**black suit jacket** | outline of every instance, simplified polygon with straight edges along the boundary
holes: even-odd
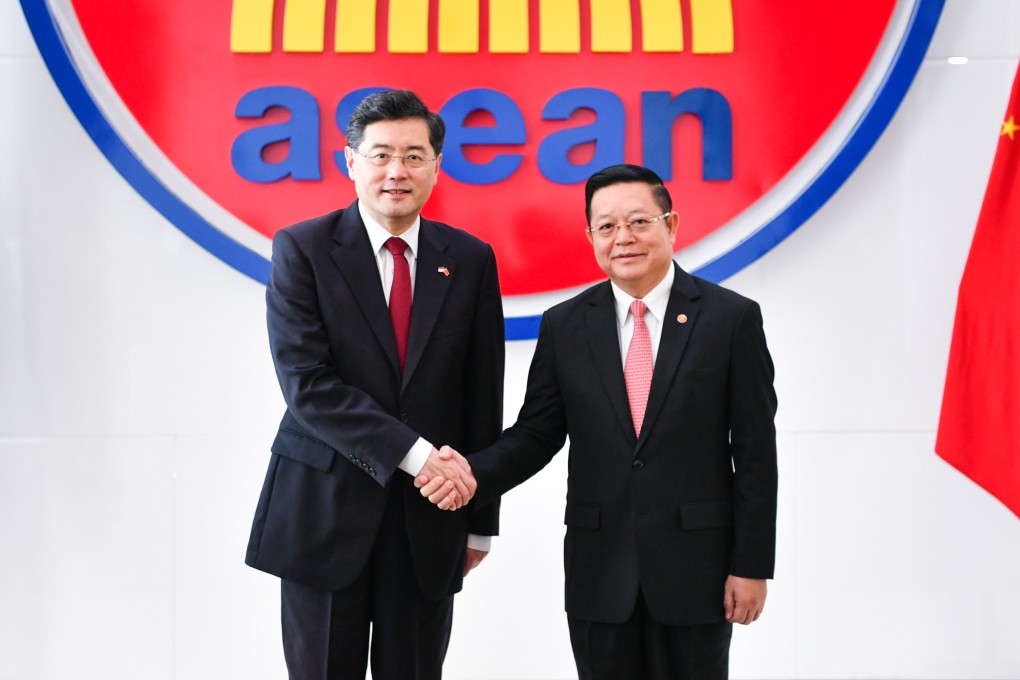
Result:
[[[469,452],[491,444],[502,429],[502,387],[505,343],[501,299],[492,248],[468,233],[422,218],[405,371],[401,377],[390,318],[370,241],[355,202],[346,209],[291,226],[274,236],[272,276],[267,288],[267,316],[271,351],[287,408],[279,429],[253,523],[246,561],[251,566],[311,587],[335,591],[353,582],[367,562],[392,484],[404,495],[406,522],[418,584],[425,596],[440,598],[460,590],[467,532],[493,536],[498,530],[498,503],[480,504],[469,512],[449,513],[434,508],[414,489],[411,477],[397,467],[419,435],[438,446],[447,443]]]
[[[777,407],[772,369],[758,304],[676,268],[656,359],[645,422],[640,438],[635,436],[625,388],[612,289],[606,281],[545,312],[518,421],[490,448],[471,457],[479,485],[476,502],[507,491],[539,470],[558,452],[569,434],[569,472],[565,521],[566,611],[580,619],[621,624],[631,615],[640,585],[655,620],[668,625],[708,623],[723,619],[724,582],[728,574],[752,578],[771,578],[773,572],[777,478],[774,415]]]

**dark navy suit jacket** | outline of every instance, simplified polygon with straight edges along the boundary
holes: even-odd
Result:
[[[624,380],[613,293],[608,280],[545,312],[518,422],[491,447],[471,457],[479,487],[473,503],[497,496],[536,473],[560,450],[569,435],[569,473],[565,519],[566,611],[587,621],[622,623],[631,616],[640,586],[654,619],[669,626],[708,623],[723,620],[724,583],[728,574],[751,578],[772,578],[774,565],[777,474],[774,416],[778,404],[773,387],[773,365],[767,349],[759,306],[753,301],[676,268],[656,359],[644,427],[639,438],[634,432]]]
[[[374,255],[356,203],[345,209],[282,229],[274,238],[272,275],[266,292],[270,347],[287,409],[279,428],[253,523],[246,564],[292,581],[325,590],[337,590],[353,582],[367,562],[393,484],[404,497],[405,517],[416,575],[423,594],[438,599],[461,589],[467,532],[493,536],[498,530],[498,503],[472,503],[469,511],[442,512],[423,499],[399,464],[419,435],[437,446],[447,443],[462,451],[475,451],[492,443],[502,430],[502,397],[505,342],[501,300],[493,249],[468,233],[422,218],[405,371],[401,376],[393,331]]]

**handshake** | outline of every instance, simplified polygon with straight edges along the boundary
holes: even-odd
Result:
[[[465,457],[449,446],[444,446],[439,450],[434,449],[414,481],[415,486],[420,489],[421,494],[442,510],[456,510],[467,504],[472,498],[477,488],[477,482]]]

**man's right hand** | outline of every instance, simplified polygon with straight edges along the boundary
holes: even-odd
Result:
[[[414,480],[414,485],[421,489],[421,493],[429,502],[443,510],[457,510],[466,506],[471,499],[478,484],[471,472],[471,467],[465,458],[450,447],[444,447],[438,453],[435,448]]]
[[[467,504],[473,496],[477,487],[477,483],[472,473],[468,460],[449,446],[444,446],[438,451],[434,448],[414,483],[429,500],[443,510],[456,510]]]

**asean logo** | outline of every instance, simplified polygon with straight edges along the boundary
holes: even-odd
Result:
[[[499,263],[509,339],[534,337],[542,309],[602,277],[584,233],[582,182],[594,171],[618,162],[648,165],[665,179],[682,218],[676,258],[687,270],[720,282],[768,252],[812,215],[847,178],[881,134],[909,87],[934,31],[945,0],[872,0],[854,3],[784,0],[274,0],[119,2],[100,0],[22,0],[23,10],[50,71],[73,111],[111,162],[152,205],[205,249],[253,279],[267,281],[272,233],[286,225],[345,205],[354,198],[352,183],[344,177],[343,132],[353,107],[371,90],[411,88],[444,117],[449,128],[438,183],[424,214],[468,230],[494,245]]]

